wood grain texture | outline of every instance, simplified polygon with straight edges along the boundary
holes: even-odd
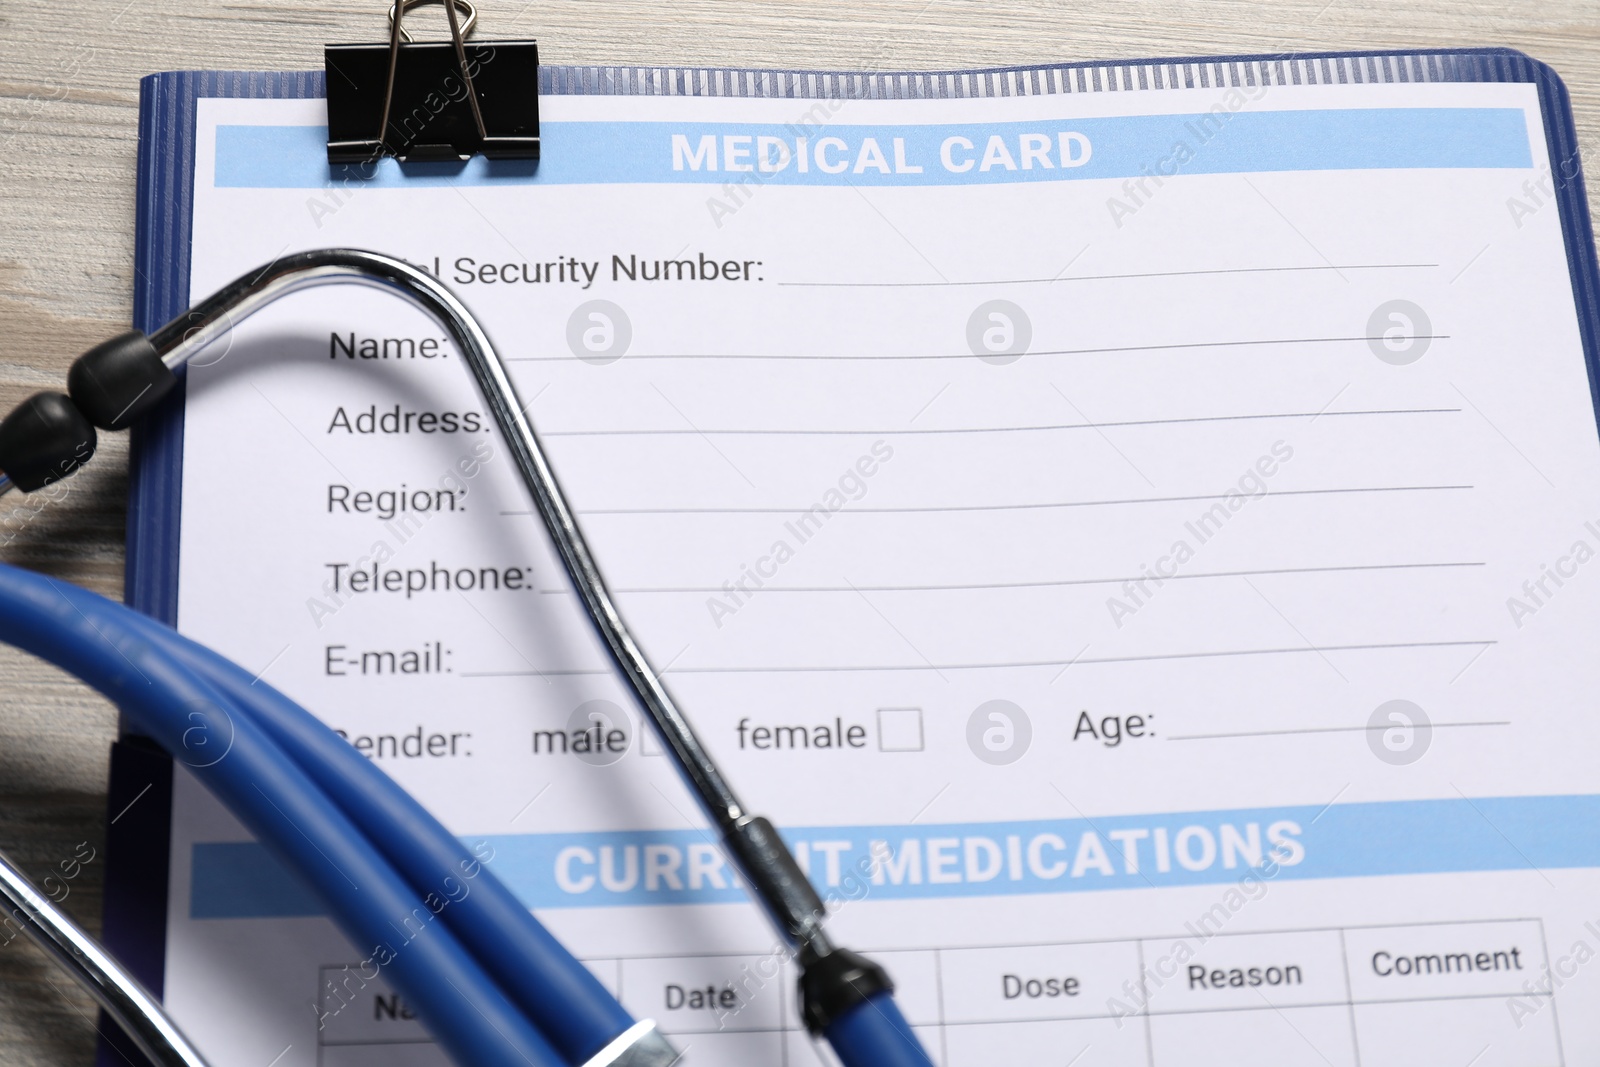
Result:
[[[1069,60],[1302,50],[1511,45],[1553,65],[1568,82],[1584,146],[1600,146],[1600,0],[1532,5],[1468,0],[1179,0],[1046,2],[941,0],[708,0],[583,2],[579,0],[480,0],[487,37],[537,36],[548,63],[666,63],[850,69],[938,69]],[[270,3],[264,0],[8,0],[0,15],[0,411],[38,388],[58,387],[74,354],[130,321],[138,80],[145,73],[182,68],[311,69],[320,66],[323,42],[380,39],[383,4],[366,0]],[[0,846],[40,877],[84,840],[101,847],[105,767],[115,724],[112,708],[53,670],[5,649],[0,652]],[[98,462],[43,506],[11,496],[0,499],[0,559],[45,570],[115,596],[121,588],[126,448],[113,437]],[[93,1043],[93,1009],[42,956],[19,940],[0,947],[0,1067],[89,1063]],[[67,905],[92,930],[98,928],[100,871],[95,864],[75,884]],[[444,23],[438,8],[417,15]]]

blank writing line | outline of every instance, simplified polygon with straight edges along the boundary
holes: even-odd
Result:
[[[1234,347],[1386,341],[1382,336],[1357,335],[1349,336],[1312,337],[1211,341],[1056,350],[1035,350],[1024,353],[1029,356],[1066,356]],[[631,361],[644,360],[704,359],[711,360],[782,360],[861,361],[970,360],[977,358],[973,353],[888,355],[880,354],[692,353],[631,354],[625,358]],[[550,356],[508,357],[505,362],[572,362],[575,357],[568,355]],[[1416,334],[1414,340],[1449,340],[1451,335]]]
[[[797,429],[741,428],[692,430],[680,428],[660,429],[596,429],[541,431],[540,437],[659,436],[715,435],[738,436],[865,436],[948,435],[1068,431],[1075,430],[1216,423],[1259,420],[1411,415],[1460,414],[1462,408],[1418,408],[1414,409],[1378,409],[1332,412],[1298,412],[1264,413],[1158,419],[1107,421],[1093,423],[1016,425],[989,427],[846,429],[801,428]]]
[[[1080,665],[1099,665],[1252,656],[1322,654],[1326,653],[1485,646],[1497,644],[1496,640],[1456,640],[1429,642],[1410,642],[1230,650],[1057,660],[974,663],[862,665],[677,667],[666,673],[677,675],[702,674],[747,674],[898,672],[928,672],[1038,668],[1057,668]],[[461,677],[511,677],[537,674],[547,676],[610,674],[608,668],[534,671],[463,672]]]
[[[1217,269],[1075,276],[1064,277],[979,280],[975,281],[929,281],[907,282],[885,281],[835,282],[801,281],[778,282],[778,286],[801,287],[925,287],[1022,284],[1133,279],[1262,273],[1283,273],[1354,270],[1409,269],[1437,268],[1439,264],[1423,263],[1407,264],[1382,264],[1326,265]]]
[[[860,507],[845,507],[829,514],[837,515],[953,513],[1059,509],[1224,500],[1227,492],[1181,496],[980,505],[946,505],[866,508]],[[589,516],[638,515],[751,514],[805,515],[817,505],[794,507],[639,508],[584,509],[579,514]],[[1451,485],[1381,486],[1272,491],[1261,495],[1265,498],[1383,493],[1452,491],[1471,490],[1474,485]],[[501,511],[504,516],[531,515],[532,511]]]
[[[569,668],[567,669],[521,670],[458,672],[458,677],[469,678],[524,677],[526,676],[557,677],[611,676],[615,674],[614,668]]]
[[[1349,732],[1374,732],[1393,728],[1391,727],[1355,726],[1291,728],[1287,729],[1167,736],[1168,741],[1183,741],[1311,734]],[[1438,722],[1429,724],[1434,729],[1466,727],[1511,726],[1511,721],[1480,721],[1476,722]]]
[[[796,594],[864,592],[928,592],[1021,589],[1120,584],[1145,581],[1153,582],[1299,574],[1323,574],[1401,570],[1482,567],[1484,562],[1426,562],[1409,563],[1283,568],[1174,574],[1168,577],[1141,575],[1007,582],[935,584],[804,586],[761,586],[758,592]],[[685,594],[724,593],[722,586],[686,586],[682,587],[620,587],[615,592],[629,594]],[[567,588],[550,591],[568,593]]]

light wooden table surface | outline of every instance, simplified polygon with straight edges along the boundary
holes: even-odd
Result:
[[[1600,0],[1523,4],[1468,0],[1182,0],[1030,2],[1023,0],[701,0],[585,2],[581,0],[480,0],[485,36],[537,36],[547,63],[661,63],[847,69],[940,69],[1090,59],[1342,49],[1511,45],[1554,65],[1570,87],[1587,163],[1599,159]],[[59,388],[75,353],[130,322],[138,78],[169,68],[310,69],[321,66],[323,42],[382,39],[384,4],[373,0],[318,0],[290,5],[251,0],[8,0],[0,9],[0,412],[39,388]],[[103,836],[105,764],[115,722],[113,709],[56,671],[0,649],[0,846],[38,877],[85,839],[98,849]],[[0,558],[77,581],[115,597],[121,592],[126,447],[113,436],[64,499],[24,522],[15,494],[0,501]],[[42,955],[19,939],[0,948],[0,1065],[88,1064],[93,1052],[93,1008]],[[66,906],[91,930],[99,929],[99,864],[75,882]],[[444,22],[438,7],[414,17]]]

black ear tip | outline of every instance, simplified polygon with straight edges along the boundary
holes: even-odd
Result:
[[[28,398],[0,422],[0,469],[16,488],[29,493],[70,475],[92,458],[97,444],[96,426],[109,430],[122,430],[156,405],[176,385],[176,376],[167,368],[147,336],[134,329],[91,348],[73,363],[67,378],[70,395],[47,391]]]
[[[89,349],[73,363],[68,376],[68,387],[72,400],[89,421],[101,429],[120,430],[130,425],[160,401],[176,384],[176,376],[166,367],[147,336],[134,329]]]
[[[31,492],[70,475],[92,458],[97,442],[95,429],[66,394],[43,391],[25,400],[0,422],[0,469],[19,490]]]

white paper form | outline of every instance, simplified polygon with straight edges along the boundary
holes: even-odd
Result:
[[[196,158],[193,295],[290,250],[353,245],[403,256],[455,288],[496,338],[627,616],[747,804],[774,817],[834,909],[837,935],[886,963],[938,1063],[1555,1065],[1599,1054],[1600,848],[1592,703],[1600,685],[1600,448],[1535,91],[1530,85],[1424,84],[1207,89],[929,101],[548,97],[538,174],[484,167],[329,181],[320,101],[201,101]],[[687,794],[609,673],[455,351],[424,316],[382,294],[345,287],[300,294],[249,321],[191,370],[185,430],[180,624],[314,709],[466,838],[495,851],[494,868],[621,997],[708,1066],[823,1063],[795,1017],[792,973],[734,881]],[[443,1058],[384,985],[350,983],[361,956],[190,779],[180,778],[174,828],[166,1000],[219,1065],[434,1063]]]

